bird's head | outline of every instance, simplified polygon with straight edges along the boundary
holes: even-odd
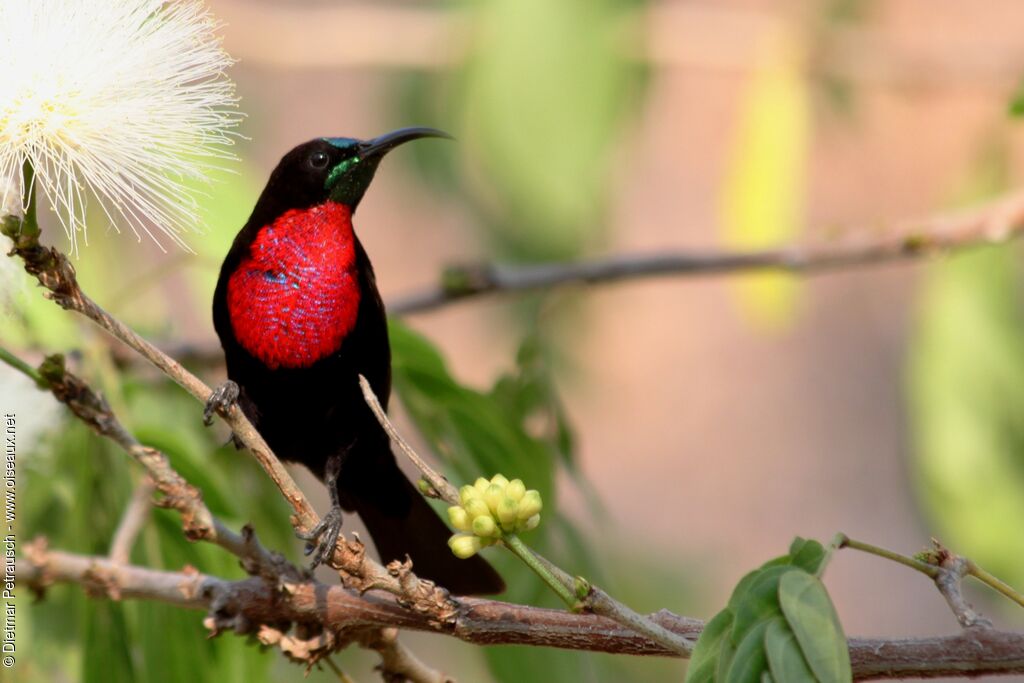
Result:
[[[400,129],[368,140],[343,137],[331,137],[315,139],[298,146],[284,156],[272,174],[261,200],[270,200],[284,208],[304,208],[331,201],[347,205],[354,211],[369,186],[383,156],[399,145],[421,138],[431,137],[452,139],[449,134],[431,128],[413,127]]]

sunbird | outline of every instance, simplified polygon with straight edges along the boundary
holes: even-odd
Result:
[[[451,532],[398,467],[389,438],[364,401],[357,377],[363,374],[386,409],[391,387],[391,359],[385,310],[369,258],[354,230],[352,219],[384,156],[399,145],[421,138],[451,138],[444,132],[429,128],[404,128],[365,141],[341,136],[310,140],[289,151],[274,169],[247,222],[238,233],[222,265],[213,300],[213,322],[225,354],[228,381],[216,390],[209,408],[224,407],[236,401],[280,459],[303,464],[327,485],[333,505],[318,527],[305,537],[314,568],[331,555],[342,524],[342,511],[357,512],[369,530],[382,561],[413,559],[413,571],[458,594],[492,594],[505,589],[500,575],[481,557],[457,559],[445,544]]]

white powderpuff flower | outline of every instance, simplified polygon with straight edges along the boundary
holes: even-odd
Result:
[[[181,233],[198,227],[196,196],[188,183],[235,156],[230,152],[239,118],[234,86],[223,71],[232,63],[216,34],[218,26],[199,0],[0,0],[0,178],[13,179],[15,197],[24,196],[22,168],[27,161],[34,169],[35,190],[40,190],[66,230],[73,252],[77,253],[79,235],[85,242],[86,203],[95,199],[113,228],[128,227],[139,240],[146,233],[162,248],[166,239],[188,250]],[[8,189],[1,201],[9,204]]]

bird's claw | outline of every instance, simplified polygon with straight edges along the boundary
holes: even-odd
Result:
[[[295,532],[299,539],[307,541],[304,551],[305,555],[312,556],[310,570],[314,570],[318,566],[325,563],[330,559],[339,538],[342,526],[342,509],[338,506],[333,506],[315,527],[307,533]]]
[[[222,384],[215,388],[211,394],[205,405],[203,413],[203,419],[204,425],[208,426],[212,425],[214,413],[225,414],[232,406],[236,405],[240,394],[239,386],[231,380],[227,380]]]

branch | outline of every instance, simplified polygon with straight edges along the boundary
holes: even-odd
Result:
[[[118,525],[111,546],[109,557],[114,562],[125,564],[129,562],[132,546],[148,519],[152,503],[151,498],[156,489],[151,479],[144,479],[138,483]]]
[[[742,253],[663,252],[620,256],[586,262],[512,266],[489,264],[454,266],[446,269],[439,285],[393,300],[388,307],[390,313],[400,315],[432,310],[460,300],[498,292],[528,291],[572,284],[594,284],[660,276],[724,275],[745,272],[767,271],[812,274],[856,266],[871,265],[998,243],[1024,233],[1024,196],[1022,192],[967,211],[906,222],[883,238],[813,247],[794,246],[784,249]],[[864,230],[863,234],[877,232]]]
[[[22,258],[27,272],[35,277],[49,291],[47,296],[63,308],[80,313],[148,360],[205,405],[212,392],[208,386],[178,363],[109,314],[89,298],[80,288],[73,267],[64,255],[39,243],[37,229],[22,229],[26,222],[15,216],[5,216],[0,231],[15,242],[11,254]],[[329,564],[339,571],[344,584],[361,591],[380,589],[401,596],[412,608],[429,613],[443,620],[456,608],[446,590],[416,576],[408,563],[392,562],[386,568],[366,556],[364,545],[357,539],[350,541],[340,536]],[[285,468],[236,404],[221,416],[273,481],[293,510],[292,525],[298,532],[307,532],[318,524],[319,517]],[[91,425],[99,432],[116,440],[138,460],[161,460],[165,475],[181,481],[166,483],[191,488],[185,500],[200,495],[168,466],[163,455],[138,443],[116,422],[105,403],[90,389],[86,413],[78,416],[89,422],[91,418],[100,417]],[[214,534],[206,540],[236,544],[244,539],[215,524],[211,517],[210,524],[201,523],[190,531],[194,534]],[[83,391],[86,386],[80,379],[74,378],[74,391]],[[205,511],[205,507],[188,507],[193,514]],[[109,424],[118,427],[107,434],[103,428]],[[185,522],[194,523],[195,519],[185,518]]]
[[[911,568],[929,577],[935,584],[962,627],[990,629],[992,625],[991,621],[976,612],[963,595],[961,586],[964,576],[973,576],[1018,604],[1024,607],[1024,596],[968,559],[953,553],[936,540],[932,538],[932,548],[911,557],[850,538],[840,532],[835,541],[837,549],[847,547],[890,560]]]
[[[600,615],[574,613],[465,597],[452,622],[441,622],[403,607],[391,596],[360,596],[338,585],[328,586],[308,579],[280,586],[260,576],[233,582],[192,571],[169,572],[116,564],[104,557],[85,556],[49,550],[38,540],[26,548],[24,558],[16,562],[17,583],[41,590],[54,583],[81,584],[97,598],[155,600],[187,608],[211,611],[206,623],[215,634],[225,629],[248,633],[256,624],[293,622],[293,632],[307,630],[306,641],[321,628],[341,639],[353,631],[393,627],[443,633],[477,645],[516,644],[634,655],[674,656],[670,650]],[[994,629],[969,629],[953,636],[900,639],[849,639],[853,670],[855,679],[971,676],[1024,673],[1024,633],[998,631]],[[704,623],[662,610],[647,617],[679,636],[697,638]]]

